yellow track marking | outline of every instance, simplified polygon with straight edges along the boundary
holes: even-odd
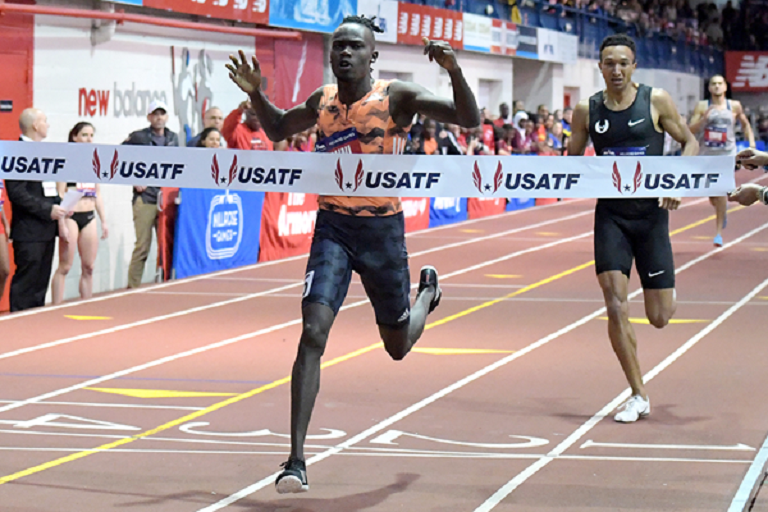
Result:
[[[463,233],[481,233],[485,231],[486,230],[478,229],[460,229],[459,231]]]
[[[668,322],[671,324],[686,324],[703,323],[707,323],[711,321],[706,319],[672,319]],[[650,321],[646,318],[637,318],[631,317],[628,322],[635,324],[641,324],[650,325]],[[599,317],[600,320],[608,320],[608,317]]]
[[[94,316],[72,315],[64,315],[66,319],[67,318],[80,321],[99,320],[107,320],[112,319],[112,317],[104,316]]]
[[[559,236],[560,234],[561,233],[553,232],[536,232],[536,235],[542,236],[546,236],[550,237]]]
[[[91,455],[109,450],[161,432],[211,413],[230,405],[286,384],[292,380],[289,376],[273,381],[273,382],[222,401],[205,408],[136,435],[99,446],[95,448],[68,455],[0,478],[0,485],[62,465]],[[502,297],[495,299],[426,325],[425,330],[439,326],[522,294],[591,266],[595,264],[593,260],[534,283]],[[330,367],[383,347],[383,343],[377,342],[322,364],[321,369]],[[678,229],[670,233],[670,237],[710,221],[716,217],[714,215]],[[728,211],[734,211],[745,208],[740,206]]]
[[[506,354],[516,352],[512,350],[481,349],[442,348],[414,347],[411,352],[422,353],[432,355],[457,355],[480,354],[500,354],[502,353]]]
[[[84,389],[88,390],[137,398],[180,398],[201,397],[224,396],[236,396],[238,393],[212,392],[178,391],[170,390],[135,389],[113,388],[103,388],[89,387]]]
[[[757,252],[768,252],[768,248],[764,247],[755,247],[750,250]]]
[[[498,279],[509,279],[518,278],[522,277],[522,275],[512,274],[485,274],[485,277],[493,278]]]

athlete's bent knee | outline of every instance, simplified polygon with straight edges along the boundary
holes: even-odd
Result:
[[[661,311],[661,312],[652,313],[647,316],[650,323],[653,326],[660,329],[666,326],[669,322],[671,318],[671,315],[665,312]]]
[[[328,331],[317,324],[308,322],[304,325],[300,341],[300,347],[314,351],[320,351],[321,355],[324,351],[326,346],[328,335]]]
[[[628,303],[622,301],[617,297],[614,296],[606,299],[606,308],[609,319],[620,320],[624,317],[628,317]]]

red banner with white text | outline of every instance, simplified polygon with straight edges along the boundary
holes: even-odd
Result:
[[[430,205],[430,198],[401,198],[403,211],[405,219],[405,227],[406,233],[416,231],[427,229],[429,227]]]
[[[153,8],[208,17],[269,25],[269,0],[234,0],[230,2],[223,0],[207,2],[201,2],[193,0],[143,0],[143,6]]]
[[[506,206],[506,198],[468,198],[467,202],[468,218],[473,219],[504,213]]]
[[[730,85],[731,91],[742,92],[764,92],[768,91],[768,52],[745,52],[727,51],[725,56],[726,72],[726,78]]]
[[[398,43],[413,45],[422,45],[422,36],[430,39],[447,41],[455,49],[463,49],[463,17],[461,12],[444,9],[434,8],[416,4],[400,2],[398,6]]]
[[[311,245],[311,241],[315,225],[318,206],[318,195],[312,194],[266,192],[262,214],[261,232],[260,237],[259,262],[271,261],[308,253]]]

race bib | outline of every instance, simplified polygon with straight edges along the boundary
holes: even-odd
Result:
[[[316,142],[315,147],[315,152],[334,153],[362,154],[362,147],[358,138],[356,129],[354,127],[335,133]]]
[[[56,187],[56,182],[42,182],[44,197],[56,197],[58,194]]]
[[[77,183],[76,186],[77,191],[82,193],[84,197],[96,197],[96,187],[94,183]]]
[[[723,148],[726,143],[727,132],[727,128],[723,127],[706,127],[704,134],[704,138],[705,146],[711,148]]]
[[[618,148],[603,148],[602,152],[602,156],[645,156],[647,147],[620,147]]]

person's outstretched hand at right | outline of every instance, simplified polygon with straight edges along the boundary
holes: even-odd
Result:
[[[244,53],[241,49],[239,52],[239,60],[237,56],[230,55],[231,64],[226,64],[226,67],[229,71],[229,77],[241,90],[248,94],[258,91],[261,87],[262,77],[259,63],[255,56],[252,57],[253,68],[249,65]]]

